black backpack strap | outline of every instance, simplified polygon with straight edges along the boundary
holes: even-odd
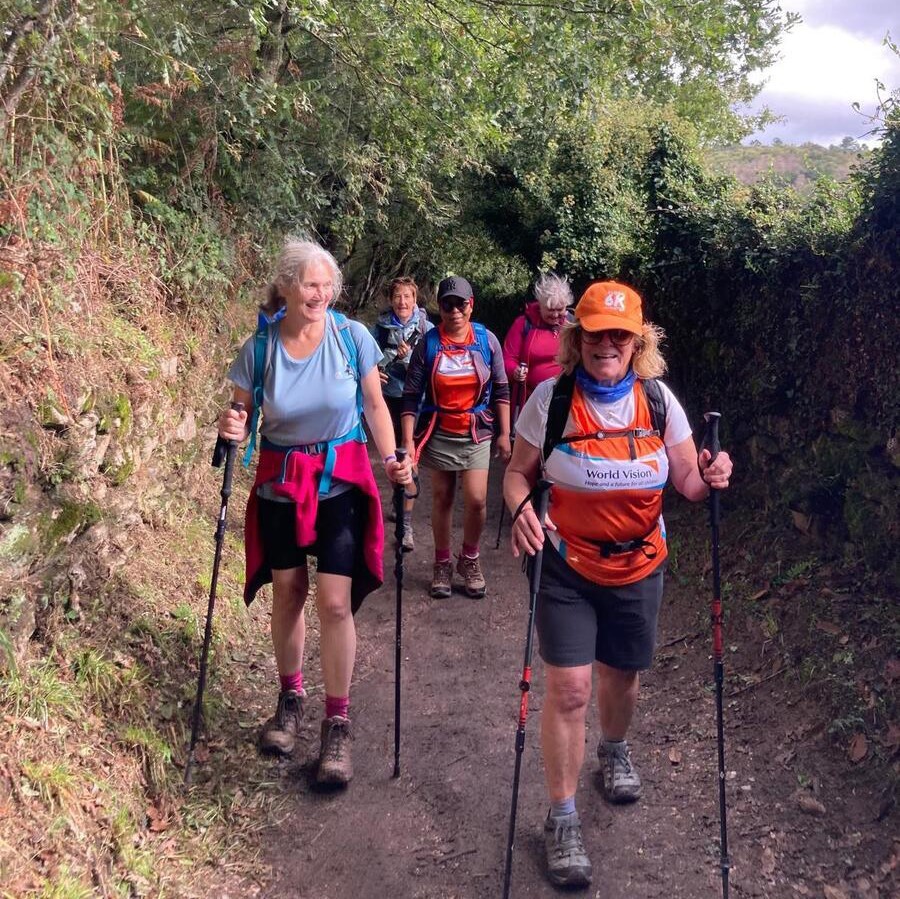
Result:
[[[666,425],[666,405],[661,386],[657,379],[642,379],[641,383],[649,406],[652,429],[658,432],[660,438],[664,440]]]
[[[544,464],[553,450],[561,441],[568,418],[575,386],[575,375],[563,373],[559,377],[554,385],[548,409],[547,424],[545,431],[545,438],[542,453]]]

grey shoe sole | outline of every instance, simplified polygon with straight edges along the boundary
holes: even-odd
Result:
[[[431,588],[430,593],[430,597],[437,599],[445,599],[450,598],[451,594],[451,588]]]
[[[352,779],[352,772],[347,774],[331,771],[322,772],[321,769],[317,774],[316,780],[319,785],[338,786],[345,786],[349,784]]]
[[[630,804],[639,800],[642,795],[642,788],[640,787],[630,789],[626,791],[620,789],[615,795],[607,790],[604,782],[603,789],[604,798],[612,804],[621,805]]]
[[[291,740],[277,741],[270,738],[265,740],[261,738],[258,741],[258,748],[261,754],[268,756],[288,756],[292,755],[296,741],[292,739]]]
[[[583,888],[589,886],[592,881],[592,869],[588,869],[581,867],[575,867],[569,869],[565,874],[561,874],[548,870],[547,875],[550,882],[556,886],[575,888]]]

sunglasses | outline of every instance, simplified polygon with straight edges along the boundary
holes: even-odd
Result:
[[[454,297],[452,298],[445,298],[438,301],[441,310],[447,312],[451,312],[458,309],[462,310],[468,305],[469,301],[468,299]]]
[[[581,339],[585,344],[594,345],[601,343],[603,339],[604,335],[608,335],[611,341],[614,345],[621,346],[626,344],[634,338],[635,334],[630,331],[623,329],[608,329],[597,331],[581,330]]]

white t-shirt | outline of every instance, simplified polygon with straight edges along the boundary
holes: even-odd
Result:
[[[549,407],[556,379],[550,379],[538,385],[521,410],[516,423],[516,435],[539,449],[543,447]],[[633,390],[624,397],[611,403],[599,403],[587,396],[585,400],[592,414],[603,427],[611,430],[628,428],[633,420],[635,412]],[[666,446],[673,446],[692,436],[692,430],[682,406],[663,382],[658,382],[666,409],[666,425],[663,441]],[[562,436],[568,435],[572,429],[571,419],[568,419]]]

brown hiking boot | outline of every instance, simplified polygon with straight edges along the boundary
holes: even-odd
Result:
[[[460,554],[457,561],[456,570],[464,578],[464,589],[469,598],[484,598],[486,591],[486,583],[480,567],[479,557],[471,558]]]
[[[341,716],[334,716],[323,720],[321,730],[321,744],[317,777],[317,782],[321,784],[346,785],[353,777],[350,743],[353,738],[351,733],[349,719]]]
[[[434,562],[433,577],[430,589],[430,595],[434,598],[449,598],[451,594],[452,565],[450,561],[444,562]]]
[[[259,748],[263,753],[272,754],[290,755],[294,748],[296,738],[304,711],[305,691],[284,690],[280,693],[275,713],[264,725],[259,735]]]

